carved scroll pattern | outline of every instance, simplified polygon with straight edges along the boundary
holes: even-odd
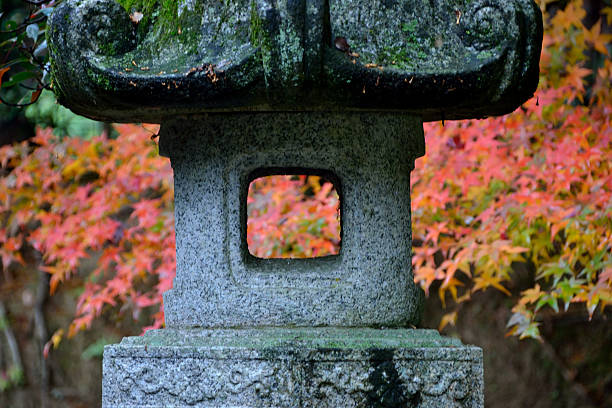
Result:
[[[515,9],[511,2],[502,2],[490,0],[479,0],[470,4],[462,19],[458,17],[457,21],[463,31],[462,37],[465,44],[473,47],[477,50],[491,49],[497,46],[502,42],[506,41],[514,18]]]
[[[454,365],[450,366],[447,362],[440,362],[421,364],[408,361],[387,362],[386,361],[373,367],[368,363],[347,362],[342,364],[334,363],[330,365],[321,364],[314,380],[314,386],[310,393],[319,400],[312,406],[326,406],[324,401],[333,401],[335,396],[341,395],[347,406],[362,407],[378,406],[382,407],[393,406],[409,408],[424,406],[432,406],[462,408],[470,408],[478,406],[472,400],[472,372],[469,364]]]
[[[149,360],[145,361],[134,359],[114,359],[117,386],[121,393],[122,402],[146,401],[148,404],[152,401],[169,401],[173,404],[205,406],[205,402],[217,402],[226,400],[233,395],[251,394],[256,398],[268,398],[271,391],[271,383],[278,369],[271,365],[261,363],[254,365],[249,362],[242,364],[228,363],[222,360],[210,360],[190,358],[178,359],[170,359],[153,362]]]
[[[479,380],[474,381],[470,362],[427,361],[421,362],[404,360],[384,361],[380,363],[348,361],[299,363],[291,364],[276,362],[272,363],[259,360],[238,361],[189,358],[171,359],[146,359],[127,358],[112,360],[113,383],[117,386],[116,402],[133,406],[149,406],[153,404],[207,407],[233,406],[237,403],[244,407],[312,407],[327,408],[383,406],[413,408],[424,406],[434,406],[458,408],[478,408],[478,398],[472,398],[473,386],[479,386]]]

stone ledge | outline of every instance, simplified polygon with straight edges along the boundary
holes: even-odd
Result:
[[[343,328],[321,328],[299,329],[264,328],[260,329],[212,330],[155,330],[141,337],[126,338],[118,345],[106,346],[104,356],[103,407],[185,407],[190,406],[223,408],[280,407],[415,407],[432,408],[457,407],[474,408],[483,406],[483,384],[482,349],[463,345],[458,340],[442,337],[434,330]]]

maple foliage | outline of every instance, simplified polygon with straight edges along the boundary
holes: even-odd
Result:
[[[265,258],[303,258],[333,255],[339,253],[340,239],[339,197],[332,183],[314,175],[297,175],[293,176],[279,175],[259,178],[251,183],[247,200],[247,245],[254,256]]]
[[[124,313],[131,311],[135,316],[144,308],[153,306],[157,309],[151,327],[161,327],[163,323],[162,293],[171,288],[175,272],[175,237],[174,232],[172,175],[169,160],[159,157],[156,143],[151,141],[142,128],[134,125],[122,125],[117,127],[122,136],[119,140],[110,140],[100,137],[87,141],[75,138],[59,140],[50,130],[40,130],[32,142],[0,148],[1,169],[10,170],[0,181],[0,214],[4,215],[0,231],[0,254],[5,271],[13,261],[23,262],[19,250],[25,245],[30,245],[42,254],[42,269],[50,274],[50,293],[55,293],[64,281],[79,279],[83,289],[77,304],[76,317],[66,333],[70,336],[86,328],[108,308]],[[90,257],[97,257],[96,268],[84,276],[79,270],[80,261]],[[58,331],[51,342],[56,348],[59,343],[62,331]]]
[[[510,295],[507,286],[514,274],[513,263],[521,262],[533,265],[535,276],[532,288],[523,292],[513,308],[513,314],[508,323],[510,333],[522,337],[540,338],[538,318],[544,312],[566,310],[571,303],[584,304],[589,315],[612,304],[612,156],[612,64],[609,51],[612,35],[601,33],[601,19],[589,29],[582,24],[585,14],[581,1],[573,0],[553,16],[545,15],[545,32],[541,63],[540,85],[535,97],[512,114],[497,118],[425,125],[427,155],[418,161],[413,176],[412,198],[415,247],[413,260],[415,279],[428,293],[435,281],[443,305],[451,298],[455,306],[442,320],[440,328],[456,322],[458,308],[474,293],[492,287]],[[595,69],[587,58],[587,49],[596,50]],[[604,10],[610,20],[612,9],[608,6]]]
[[[516,263],[528,263],[535,271],[532,287],[520,294],[508,324],[511,335],[539,338],[538,321],[544,311],[557,313],[574,303],[583,305],[590,315],[612,304],[612,155],[611,36],[602,32],[603,19],[612,24],[612,7],[603,8],[601,19],[590,27],[583,26],[584,11],[580,0],[572,0],[552,16],[546,14],[540,85],[535,97],[511,115],[492,119],[426,124],[427,151],[412,174],[412,192],[415,280],[428,294],[434,287],[443,304],[450,309],[439,325],[455,324],[462,304],[476,292],[492,288],[508,294]],[[150,327],[163,326],[162,293],[171,288],[175,270],[175,250],[172,173],[168,160],[158,156],[156,143],[149,140],[150,133],[135,125],[119,125],[117,140],[100,137],[88,140],[56,138],[49,130],[39,130],[35,140],[0,148],[0,258],[5,275],[13,262],[23,262],[22,251],[28,245],[43,254],[40,267],[49,274],[52,294],[71,281],[82,287],[74,320],[66,332],[69,337],[90,326],[94,320],[106,314],[137,315],[146,308],[154,312]],[[254,180],[248,196],[248,244],[253,255],[264,257],[309,257],[338,253],[339,243],[338,197],[331,184],[315,176],[281,177]],[[80,266],[85,258],[96,258],[95,269],[87,272]],[[47,350],[58,345],[64,333],[61,328],[51,338]]]

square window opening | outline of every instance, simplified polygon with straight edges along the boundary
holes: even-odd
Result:
[[[338,255],[341,247],[341,201],[338,186],[337,177],[327,172],[316,172],[304,171],[294,174],[290,172],[268,170],[256,172],[251,175],[248,190],[246,208],[246,239],[249,254],[257,258],[267,259],[282,258],[317,258]]]

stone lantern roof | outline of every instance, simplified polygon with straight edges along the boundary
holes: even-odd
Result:
[[[138,26],[120,5],[112,0],[75,0],[62,3],[52,16],[49,32],[54,90],[60,102],[79,114],[100,120],[120,122],[162,122],[170,116],[215,112],[252,111],[398,111],[420,116],[424,121],[475,118],[509,113],[534,94],[537,84],[542,27],[540,11],[533,0],[302,0],[273,2],[266,0],[182,0],[176,22],[157,18],[151,26]]]

